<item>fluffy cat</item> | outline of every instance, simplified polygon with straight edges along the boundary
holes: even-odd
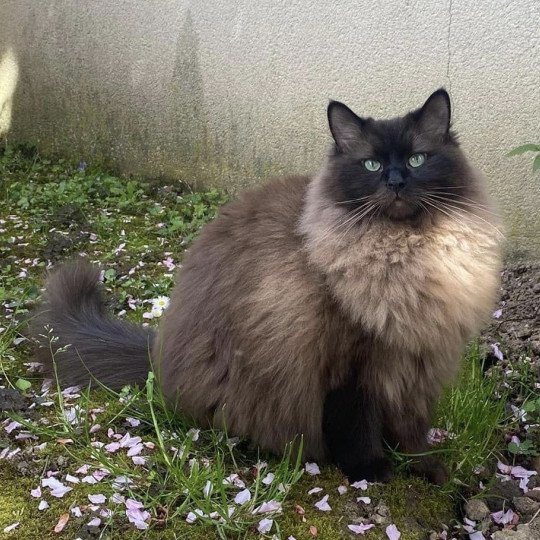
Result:
[[[44,302],[33,321],[33,336],[42,343],[37,355],[52,372],[49,344],[39,337],[47,324],[59,338],[56,346],[73,345],[55,358],[62,384],[87,384],[94,377],[113,388],[146,381],[150,357],[167,401],[203,425],[226,426],[228,433],[245,437],[265,449],[280,453],[290,441],[302,434],[306,458],[334,461],[351,479],[386,480],[392,473],[384,442],[409,453],[426,451],[426,437],[433,407],[444,385],[455,376],[466,341],[478,331],[493,305],[498,285],[501,255],[498,222],[481,177],[467,161],[450,126],[450,99],[443,88],[432,94],[422,107],[391,121],[359,117],[342,103],[330,102],[327,118],[335,143],[324,167],[316,176],[282,178],[243,193],[239,199],[224,206],[216,220],[206,226],[184,257],[183,267],[157,334],[110,318],[104,313],[98,282],[99,270],[81,261],[60,268],[48,278]],[[443,466],[427,456],[416,463],[416,471],[439,483],[446,479]]]

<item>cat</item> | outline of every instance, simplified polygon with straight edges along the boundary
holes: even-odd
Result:
[[[229,434],[247,438],[264,449],[280,454],[289,442],[302,435],[304,457],[336,463],[351,480],[385,481],[393,475],[386,445],[408,453],[424,453],[433,409],[443,387],[455,377],[466,342],[479,330],[494,304],[501,265],[501,237],[499,220],[480,174],[467,161],[450,126],[451,110],[449,94],[440,88],[419,108],[389,121],[360,117],[342,103],[331,101],[326,112],[334,144],[322,170],[314,177],[285,177],[244,192],[238,199],[223,206],[216,220],[206,225],[186,254],[179,277],[158,333],[110,318],[105,312],[98,282],[99,270],[82,260],[63,266],[48,278],[43,302],[32,322],[32,336],[42,345],[36,353],[51,374],[54,364],[44,326],[59,337],[53,347],[72,346],[55,355],[55,371],[64,385],[87,384],[94,378],[115,389],[128,383],[143,385],[151,362],[167,402],[204,426],[225,427]],[[439,484],[447,480],[444,466],[437,460],[426,456],[415,462],[414,471]]]

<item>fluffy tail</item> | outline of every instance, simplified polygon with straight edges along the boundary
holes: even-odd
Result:
[[[119,389],[127,384],[144,384],[150,367],[149,356],[153,335],[150,330],[111,318],[107,315],[99,286],[99,270],[82,259],[60,267],[47,280],[44,301],[30,321],[30,334],[38,344],[37,359],[44,364],[46,373],[50,376],[57,374],[61,384],[65,386],[79,385],[84,386],[97,381],[112,389]]]

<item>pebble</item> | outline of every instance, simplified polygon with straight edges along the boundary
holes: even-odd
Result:
[[[470,519],[474,521],[480,521],[489,516],[490,512],[488,507],[482,500],[478,499],[471,499],[466,502],[464,508],[466,516]]]
[[[515,508],[520,514],[525,515],[531,515],[537,512],[540,508],[540,502],[534,500],[528,497],[514,497],[512,502]]]
[[[493,540],[540,540],[540,536],[536,531],[532,530],[529,526],[525,525],[518,525],[517,530],[505,529],[495,532],[492,536]]]

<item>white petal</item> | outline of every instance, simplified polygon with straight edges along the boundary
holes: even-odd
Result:
[[[391,524],[386,527],[386,534],[389,539],[390,540],[399,540],[399,539],[401,535],[400,531],[398,530],[395,524]]]
[[[318,475],[320,474],[320,470],[318,465],[316,464],[318,463],[313,463],[307,462],[305,465],[305,469],[308,474],[313,475]]]
[[[235,496],[234,501],[237,505],[238,504],[242,505],[248,502],[251,498],[251,494],[249,490],[245,489],[241,491]]]
[[[273,520],[271,519],[263,518],[259,523],[257,529],[259,533],[263,534],[268,533],[271,529],[273,524]]]
[[[331,508],[327,501],[328,501],[329,495],[325,495],[321,500],[317,502],[314,506],[320,510],[326,512],[331,511]]]

